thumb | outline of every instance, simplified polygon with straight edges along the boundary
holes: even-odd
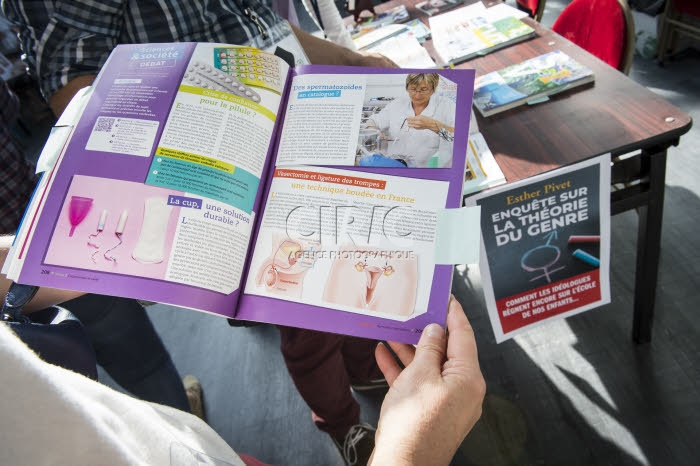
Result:
[[[417,346],[415,356],[411,366],[421,371],[421,373],[432,376],[440,374],[442,365],[445,360],[446,354],[446,344],[447,340],[444,329],[436,324],[429,324],[424,330]]]

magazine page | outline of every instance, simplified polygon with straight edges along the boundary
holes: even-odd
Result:
[[[362,320],[368,317],[384,320],[384,326],[408,329],[415,328],[413,321],[424,319],[432,304],[444,311],[449,295],[449,279],[436,286],[434,254],[436,239],[436,211],[447,204],[449,182],[408,178],[326,168],[301,166],[292,168],[277,168],[274,173],[257,236],[245,286],[245,295],[255,295],[324,308],[325,319],[354,315]],[[242,301],[237,318],[283,323],[287,320],[276,314],[271,306],[245,306]]]
[[[349,310],[339,310],[340,305],[330,308],[323,301],[323,290],[316,284],[316,300],[321,299],[322,305],[312,305],[300,300],[281,299],[276,293],[265,292],[265,286],[282,287],[280,269],[259,271],[266,259],[270,266],[285,263],[299,271],[300,275],[287,281],[304,280],[301,288],[293,283],[286,283],[284,294],[305,293],[309,265],[315,257],[311,252],[320,250],[321,246],[310,237],[290,236],[287,231],[267,227],[256,230],[253,248],[259,255],[255,257],[256,263],[246,268],[246,288],[256,289],[260,280],[262,284],[257,294],[243,293],[240,298],[236,318],[259,321],[378,339],[416,343],[424,327],[433,322],[444,323],[451,284],[453,266],[440,264],[432,266],[432,280],[426,282],[430,288],[426,307],[413,305],[413,317],[408,318],[390,310],[387,317],[380,317],[353,307]],[[437,211],[439,225],[446,209],[461,208],[471,111],[456,112],[451,166],[441,169],[418,167],[406,171],[405,166],[350,166],[342,170],[330,168],[312,168],[298,164],[283,166],[275,161],[276,171],[270,171],[265,197],[267,203],[262,206],[260,213],[265,220],[267,209],[275,209],[275,199],[283,192],[290,199],[314,201],[331,203],[316,206],[326,220],[330,210],[325,205],[334,206],[332,215],[343,216],[336,225],[352,224],[357,214],[357,223],[343,228],[354,235],[352,228],[361,228],[360,215],[352,212],[355,206],[364,207],[366,221],[366,209],[374,205],[375,216],[371,222],[373,235],[376,235],[375,227],[383,224],[379,211],[388,211],[387,206],[397,205],[387,219],[387,226],[397,219],[391,216],[408,210],[400,205],[412,205],[411,199],[420,204],[439,201],[434,195],[446,188],[446,197],[442,203],[419,209]],[[401,83],[400,89],[404,91],[407,74],[419,73],[423,70],[379,69],[309,65],[295,70],[297,74],[312,76],[325,86],[358,84],[370,76],[382,76],[393,84],[384,89],[396,89],[392,75],[398,75]],[[367,254],[367,259],[352,264],[357,275],[377,279],[375,286],[389,281],[393,274],[394,264],[387,263],[389,254],[381,252],[389,246],[389,252],[406,250],[385,243],[375,244],[357,237],[357,243],[366,246],[360,254]],[[439,70],[439,80],[450,81],[450,86],[440,86],[435,94],[447,98],[459,109],[471,109],[474,77],[474,70]],[[314,121],[306,126],[313,135],[323,135],[327,129],[329,139],[333,133],[322,125],[323,121],[315,118],[314,106],[320,104],[307,104],[311,107],[300,115]],[[344,244],[338,243],[328,244],[329,238],[322,238],[323,249],[342,257]],[[303,204],[306,210],[298,209],[290,204],[279,203],[279,208],[289,209],[287,213],[310,215],[311,204]],[[419,268],[420,257],[415,262],[402,251],[401,260],[408,264],[410,271],[415,266],[417,271],[428,270]],[[355,106],[358,119],[362,117],[364,101],[348,99],[347,105]],[[349,136],[351,143],[343,140],[334,144],[347,144],[356,150],[359,141],[358,132]],[[299,126],[295,143],[305,144],[303,127]],[[439,233],[434,254],[438,252],[437,245],[451,244]],[[322,151],[317,151],[314,162],[327,163]],[[289,108],[297,105],[289,101],[284,124],[290,123]],[[422,187],[427,186],[447,186],[430,193]],[[415,298],[421,301],[424,292],[419,283]],[[283,212],[275,211],[269,218],[286,218]],[[305,227],[319,224],[320,218],[301,226]],[[341,198],[350,208],[337,207]],[[381,260],[384,255],[384,264],[372,263],[369,259]],[[293,257],[292,264],[286,258],[301,255],[300,261]],[[338,98],[344,98],[344,89],[339,89]],[[277,150],[275,156],[281,158],[283,151]],[[399,253],[391,255],[395,260],[399,260]],[[329,257],[326,261],[326,267],[333,262]],[[309,229],[298,229],[302,233],[309,233]],[[272,178],[272,174],[289,175]],[[396,267],[396,278],[402,277]],[[310,179],[315,172],[317,179]],[[423,284],[422,275],[417,278]],[[370,302],[374,295],[369,293]],[[329,225],[324,219],[322,225]],[[257,228],[265,222],[258,222]],[[296,225],[300,225],[298,216]]]
[[[451,168],[456,151],[453,141],[464,138],[468,125],[461,126],[457,121],[468,111],[458,112],[457,97],[461,87],[465,94],[471,93],[473,82],[471,70],[443,70],[403,69],[370,70],[363,68],[310,66],[295,70],[277,152],[276,167],[300,164],[354,166],[378,168]]]
[[[176,43],[117,46],[99,76],[94,91],[54,171],[43,209],[32,222],[34,231],[19,279],[23,282],[66,289],[139,298],[200,309],[232,316],[254,221],[260,202],[261,181],[267,168],[281,100],[290,67],[275,56],[250,48],[211,44]]]
[[[610,155],[608,154],[465,198],[465,205],[481,205],[482,249],[480,267],[484,292],[489,315],[497,342],[501,342],[536,325],[552,319],[567,317],[606,304],[610,302],[609,272],[610,242]]]

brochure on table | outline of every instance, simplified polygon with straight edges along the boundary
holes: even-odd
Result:
[[[481,133],[477,132],[469,135],[469,140],[467,154],[467,168],[465,174],[464,191],[464,195],[468,195],[497,185],[504,184],[506,180],[504,175],[487,144],[485,139]]]
[[[380,54],[385,56],[390,59],[401,68],[423,68],[428,69],[437,68],[436,64],[415,36],[408,31],[395,36],[391,37],[365,49],[367,52]]]
[[[535,30],[518,19],[520,12],[513,8],[503,4],[497,7],[487,8],[480,1],[471,5],[436,16],[431,16],[429,20],[433,43],[436,52],[444,64],[455,64],[508,46],[535,36]],[[513,11],[512,15],[508,15],[509,11]]]
[[[548,100],[548,96],[553,95],[591,82],[595,79],[592,70],[582,65],[561,51],[556,50],[491,73],[478,77],[475,84],[474,105],[484,117],[526,104],[539,103]]]
[[[57,164],[43,176],[3,271],[18,282],[163,302],[226,316],[413,343],[428,322],[444,323],[451,283],[452,266],[434,261],[440,248],[449,250],[448,236],[436,226],[447,211],[461,228],[475,212],[460,208],[470,112],[454,114],[454,142],[439,147],[452,150],[438,168],[356,168],[361,138],[360,120],[366,103],[389,92],[404,94],[407,73],[422,70],[378,69],[351,67],[303,66],[292,69],[276,56],[250,48],[215,44],[178,43],[117,46],[88,94],[68,111],[80,116],[64,146],[44,149],[59,154]],[[474,71],[439,70],[440,90],[452,89],[456,108],[471,108]],[[473,263],[478,259],[478,233],[474,250]]]
[[[460,5],[463,3],[463,0],[428,0],[426,1],[420,2],[415,5],[416,9],[430,16],[437,15]]]
[[[610,244],[610,155],[608,154],[524,180],[495,188],[466,198],[465,205],[481,206],[482,211],[481,222],[482,248],[480,266],[485,297],[496,340],[501,342],[536,325],[552,319],[566,317],[610,303],[609,270]]]

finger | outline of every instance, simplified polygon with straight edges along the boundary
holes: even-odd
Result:
[[[447,319],[447,327],[449,334],[447,345],[447,355],[448,361],[453,361],[461,363],[469,367],[479,367],[478,355],[476,342],[474,332],[459,302],[452,295],[449,304]]]
[[[442,327],[436,324],[430,324],[424,329],[416,349],[415,356],[412,363],[413,368],[428,377],[440,375],[443,362],[444,362],[446,349],[446,342],[447,338]]]
[[[415,346],[394,342],[388,342],[390,347],[396,354],[399,358],[404,367],[408,366],[413,360],[415,355]]]
[[[396,379],[400,374],[402,370],[398,363],[387,347],[383,343],[379,343],[375,350],[375,357],[380,370],[384,375],[390,387],[391,387]]]

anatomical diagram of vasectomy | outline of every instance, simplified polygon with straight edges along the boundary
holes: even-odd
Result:
[[[410,316],[414,311],[416,301],[418,278],[418,266],[416,257],[407,253],[388,251],[372,247],[359,247],[352,244],[341,247],[333,261],[323,294],[324,301],[367,311],[402,316]]]
[[[288,296],[294,298],[302,298],[303,282],[308,271],[314,266],[316,254],[320,247],[319,243],[312,241],[294,240],[280,234],[274,234],[272,238],[272,254],[266,258],[257,270],[256,283],[258,287],[264,286],[267,291],[275,294]]]

